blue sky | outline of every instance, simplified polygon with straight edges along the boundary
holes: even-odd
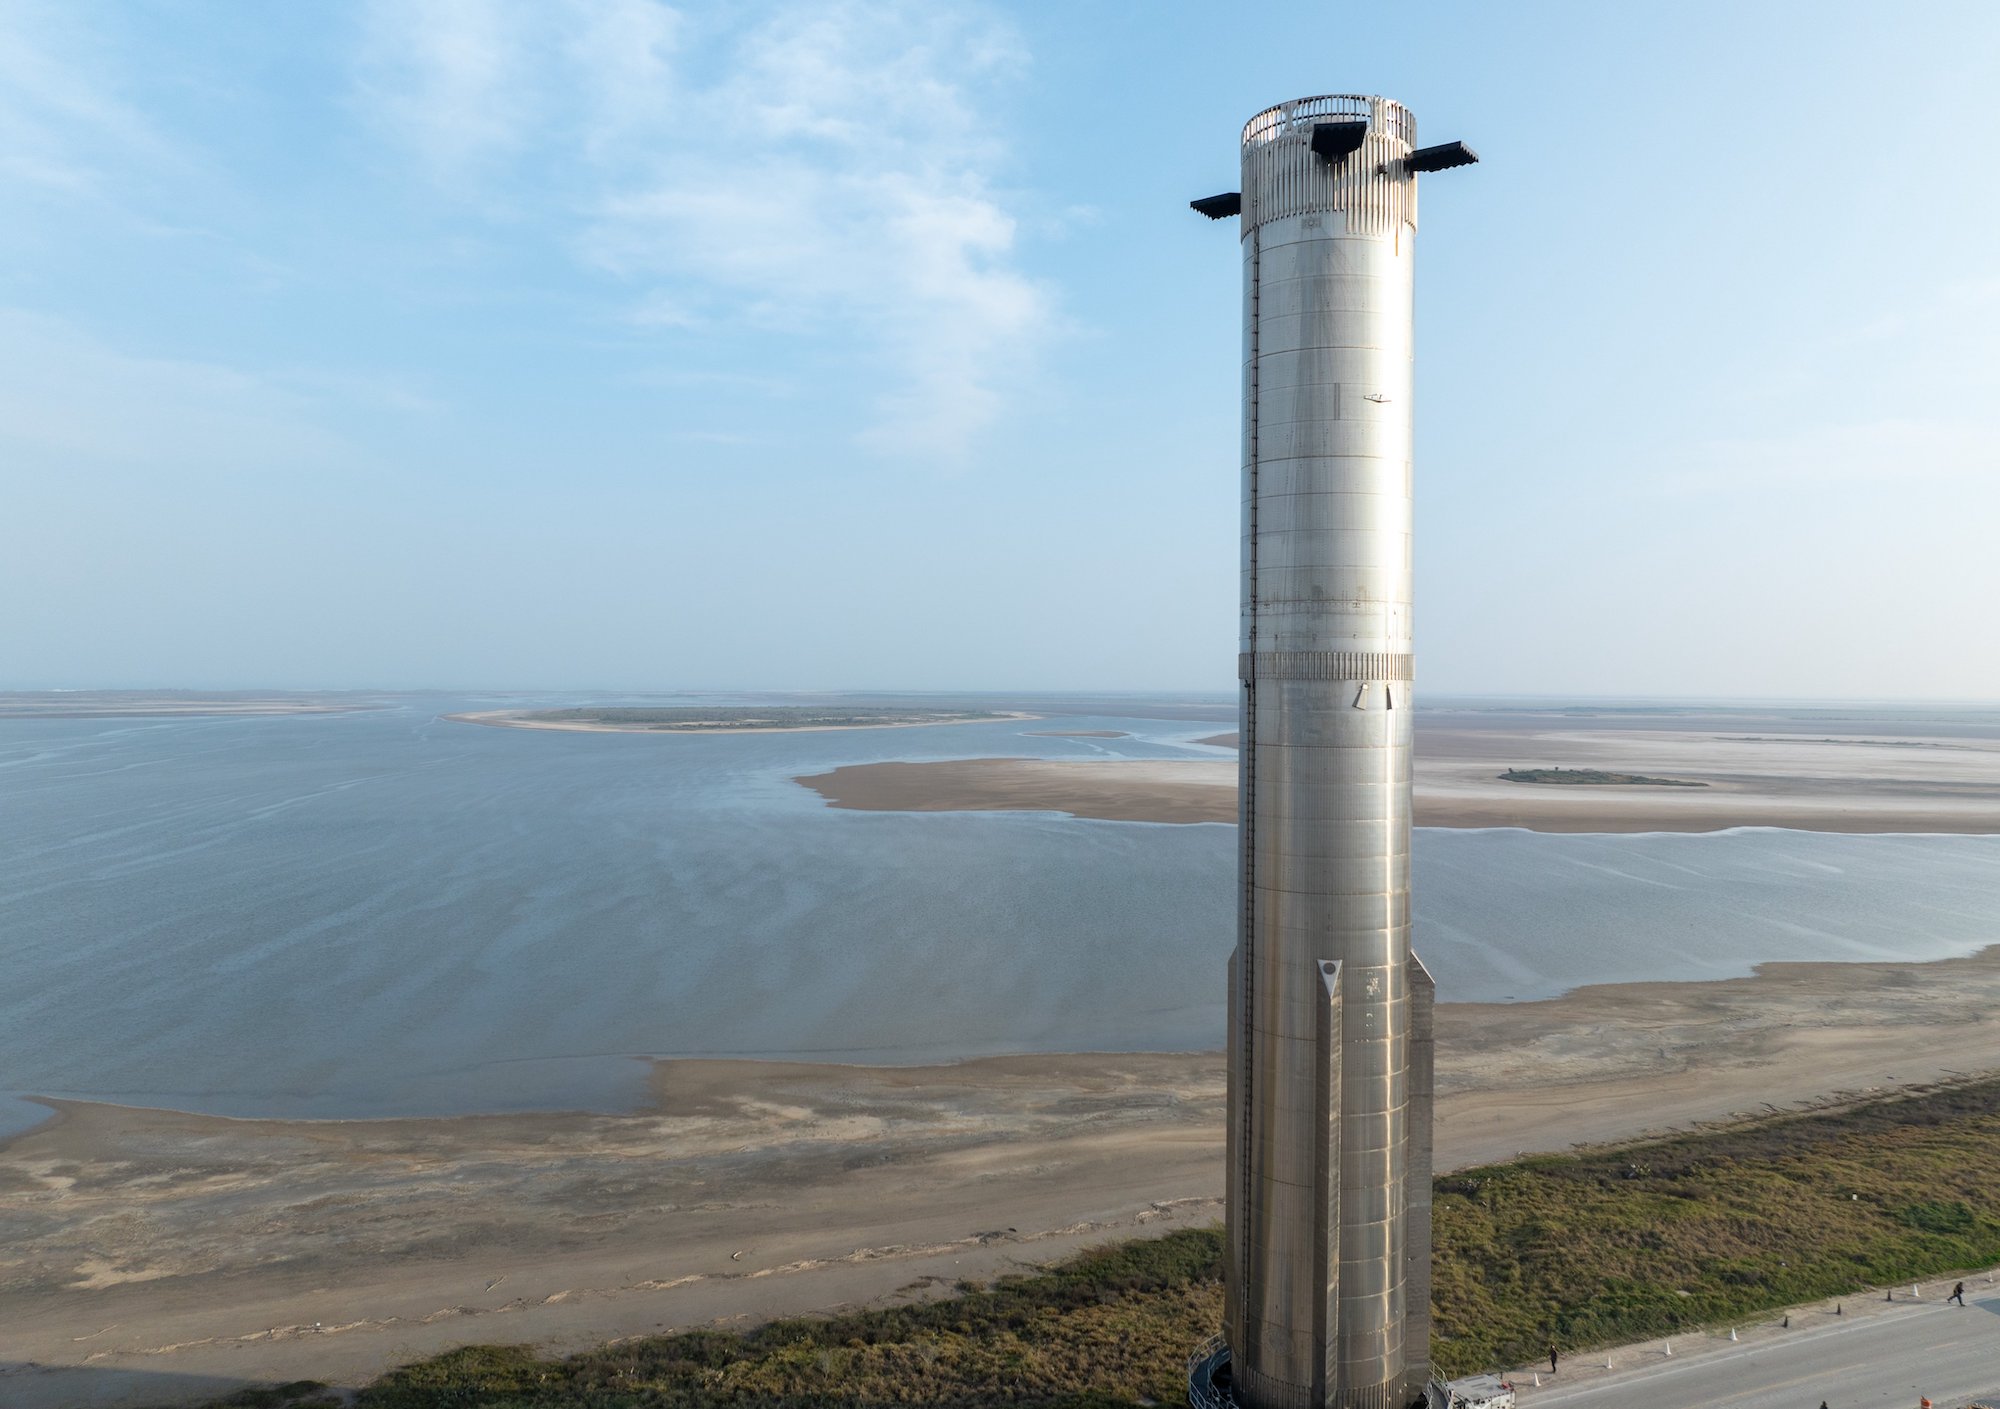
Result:
[[[1255,109],[1311,92],[1382,91],[1414,108],[1424,140],[1471,142],[1483,165],[1426,180],[1419,262],[1419,657],[1428,691],[2000,699],[2000,182],[2000,7],[1985,4],[1355,5],[658,4],[651,0],[420,0],[311,4],[0,0],[0,686],[1228,689],[1235,631],[1238,262],[1232,230],[1189,214],[1188,198],[1235,187],[1235,134]]]

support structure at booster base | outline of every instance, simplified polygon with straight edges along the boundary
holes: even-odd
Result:
[[[1248,1409],[1401,1409],[1423,1395],[1429,1372],[1432,979],[1410,950],[1412,679],[1412,280],[1418,175],[1478,160],[1462,143],[1417,149],[1412,114],[1384,98],[1340,95],[1294,100],[1256,115],[1242,133],[1242,190],[1192,203],[1211,219],[1239,215],[1244,273],[1240,937],[1229,968],[1229,1154],[1224,1351],[1208,1356],[1201,1391],[1214,1395],[1226,1366],[1227,1393]]]

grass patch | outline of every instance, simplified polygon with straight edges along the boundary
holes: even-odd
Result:
[[[472,1347],[393,1372],[361,1395],[366,1409],[434,1409],[438,1406],[854,1406],[887,1404],[1103,1406],[1182,1401],[1184,1360],[1194,1344],[1213,1331],[1220,1313],[1220,1237],[1211,1230],[1129,1242],[1088,1253],[1047,1271],[925,1303],[842,1316],[778,1322],[747,1333],[699,1331],[623,1343],[556,1362],[519,1347]]]
[[[321,1382],[308,1380],[270,1386],[257,1386],[238,1391],[214,1403],[211,1409],[342,1409],[345,1398]]]
[[[2000,1082],[1985,1082],[1834,1112],[1790,1117],[1655,1142],[1460,1171],[1436,1181],[1435,1361],[1452,1375],[1533,1361],[1552,1343],[1572,1351],[1740,1319],[1793,1304],[2000,1261]],[[705,1331],[631,1341],[557,1360],[520,1347],[471,1347],[396,1370],[361,1393],[363,1409],[599,1409],[931,1405],[967,1409],[1027,1405],[1087,1409],[1181,1403],[1184,1356],[1220,1323],[1220,1233],[1201,1229],[1104,1248],[1050,1269],[932,1302],[849,1315],[779,1322],[745,1334]]]
[[[1577,1349],[1639,1339],[1892,1283],[2000,1262],[2000,1083],[1987,1082],[1835,1112],[1787,1118],[1572,1157],[1536,1159],[1448,1175],[1437,1180],[1434,1282],[1438,1362],[1455,1372],[1531,1361],[1552,1342]]]

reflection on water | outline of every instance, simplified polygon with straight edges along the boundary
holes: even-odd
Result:
[[[908,730],[671,737],[494,730],[436,719],[468,704],[424,699],[376,713],[256,719],[0,721],[0,1090],[86,1096],[238,1114],[347,1116],[567,1107],[620,1108],[640,1099],[644,1072],[630,1054],[808,1056],[833,1060],[916,1061],[1015,1050],[1201,1049],[1219,1045],[1234,884],[1233,828],[1089,822],[1040,815],[884,814],[831,810],[790,776],[873,759],[993,755],[1183,757],[1217,725],[1107,718],[995,723]],[[1839,837],[1763,830],[1699,836],[1578,836],[1426,831],[1417,838],[1418,940],[1447,1000],[1542,997],[1583,982],[1738,975],[1763,959],[1943,958],[2000,939],[1999,837]],[[1126,729],[1134,738],[1086,741],[1034,735],[1050,728]]]

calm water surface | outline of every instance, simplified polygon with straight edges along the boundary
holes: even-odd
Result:
[[[269,718],[0,721],[0,1092],[77,1096],[241,1115],[352,1116],[631,1106],[642,1097],[641,1055],[739,1055],[905,1062],[1024,1050],[1204,1049],[1221,1045],[1223,965],[1232,940],[1234,828],[1083,821],[1036,814],[888,814],[833,810],[789,778],[850,762],[994,755],[1168,757],[1225,756],[1190,742],[1223,726],[1106,717],[899,730],[688,737],[513,731],[447,722],[438,714],[496,703],[425,699],[370,713]],[[1574,836],[1427,830],[1417,834],[1417,940],[1447,1000],[1534,998],[1595,981],[1736,976],[1769,959],[1946,958],[2000,939],[2000,837],[1843,837],[1756,829],[1707,835]],[[1129,729],[1121,741],[1033,737],[1027,730]],[[0,1097],[0,1132],[40,1119],[42,1110]]]

